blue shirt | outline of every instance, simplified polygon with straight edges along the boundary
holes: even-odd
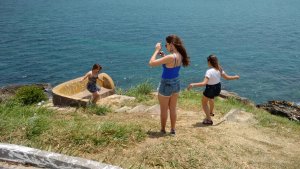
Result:
[[[164,64],[162,65],[163,69],[162,78],[165,79],[170,79],[177,78],[179,75],[179,71],[181,66],[179,66],[171,68],[167,68],[166,65],[167,64]],[[176,56],[174,53],[174,66],[176,66]]]

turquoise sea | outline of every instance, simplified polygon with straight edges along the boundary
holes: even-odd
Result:
[[[161,67],[149,68],[148,62],[157,41],[164,42],[167,35],[176,34],[181,37],[191,58],[191,66],[181,70],[182,87],[184,88],[191,82],[202,81],[207,68],[206,57],[212,53],[217,55],[225,71],[230,75],[239,74],[242,79],[235,81],[223,81],[223,89],[236,92],[240,95],[251,99],[258,103],[274,99],[300,102],[300,0],[200,0],[150,0],[90,0],[86,1],[76,0],[0,0],[0,86],[39,82],[45,82],[50,83],[54,86],[65,81],[84,75],[94,63],[99,63],[104,66],[104,71],[112,77],[118,87],[128,88],[149,78],[157,86],[161,73]]]

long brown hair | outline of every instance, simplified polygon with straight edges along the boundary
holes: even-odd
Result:
[[[213,54],[212,54],[207,57],[207,61],[211,64],[211,66],[217,69],[222,73],[222,68],[218,61],[217,57]]]
[[[190,58],[187,54],[186,50],[183,43],[179,37],[175,35],[170,35],[166,37],[166,42],[174,45],[178,52],[181,54],[182,58],[182,63],[184,67],[186,67],[190,65]]]

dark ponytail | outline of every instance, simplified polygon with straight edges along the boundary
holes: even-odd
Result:
[[[207,61],[211,64],[211,66],[217,69],[222,73],[222,68],[219,63],[217,57],[213,54],[212,54],[207,57]]]
[[[173,44],[177,51],[181,54],[182,58],[182,64],[185,68],[186,67],[190,65],[190,58],[187,54],[186,50],[183,44],[183,43],[179,37],[175,35],[169,35],[166,39],[167,43]]]

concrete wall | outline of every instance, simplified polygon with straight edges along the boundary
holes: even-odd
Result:
[[[27,164],[31,164],[35,166],[47,168],[68,169],[121,169],[120,167],[101,163],[94,161],[76,157],[68,156],[56,153],[49,152],[31,148],[17,145],[0,143],[0,160],[17,162],[20,163]]]

